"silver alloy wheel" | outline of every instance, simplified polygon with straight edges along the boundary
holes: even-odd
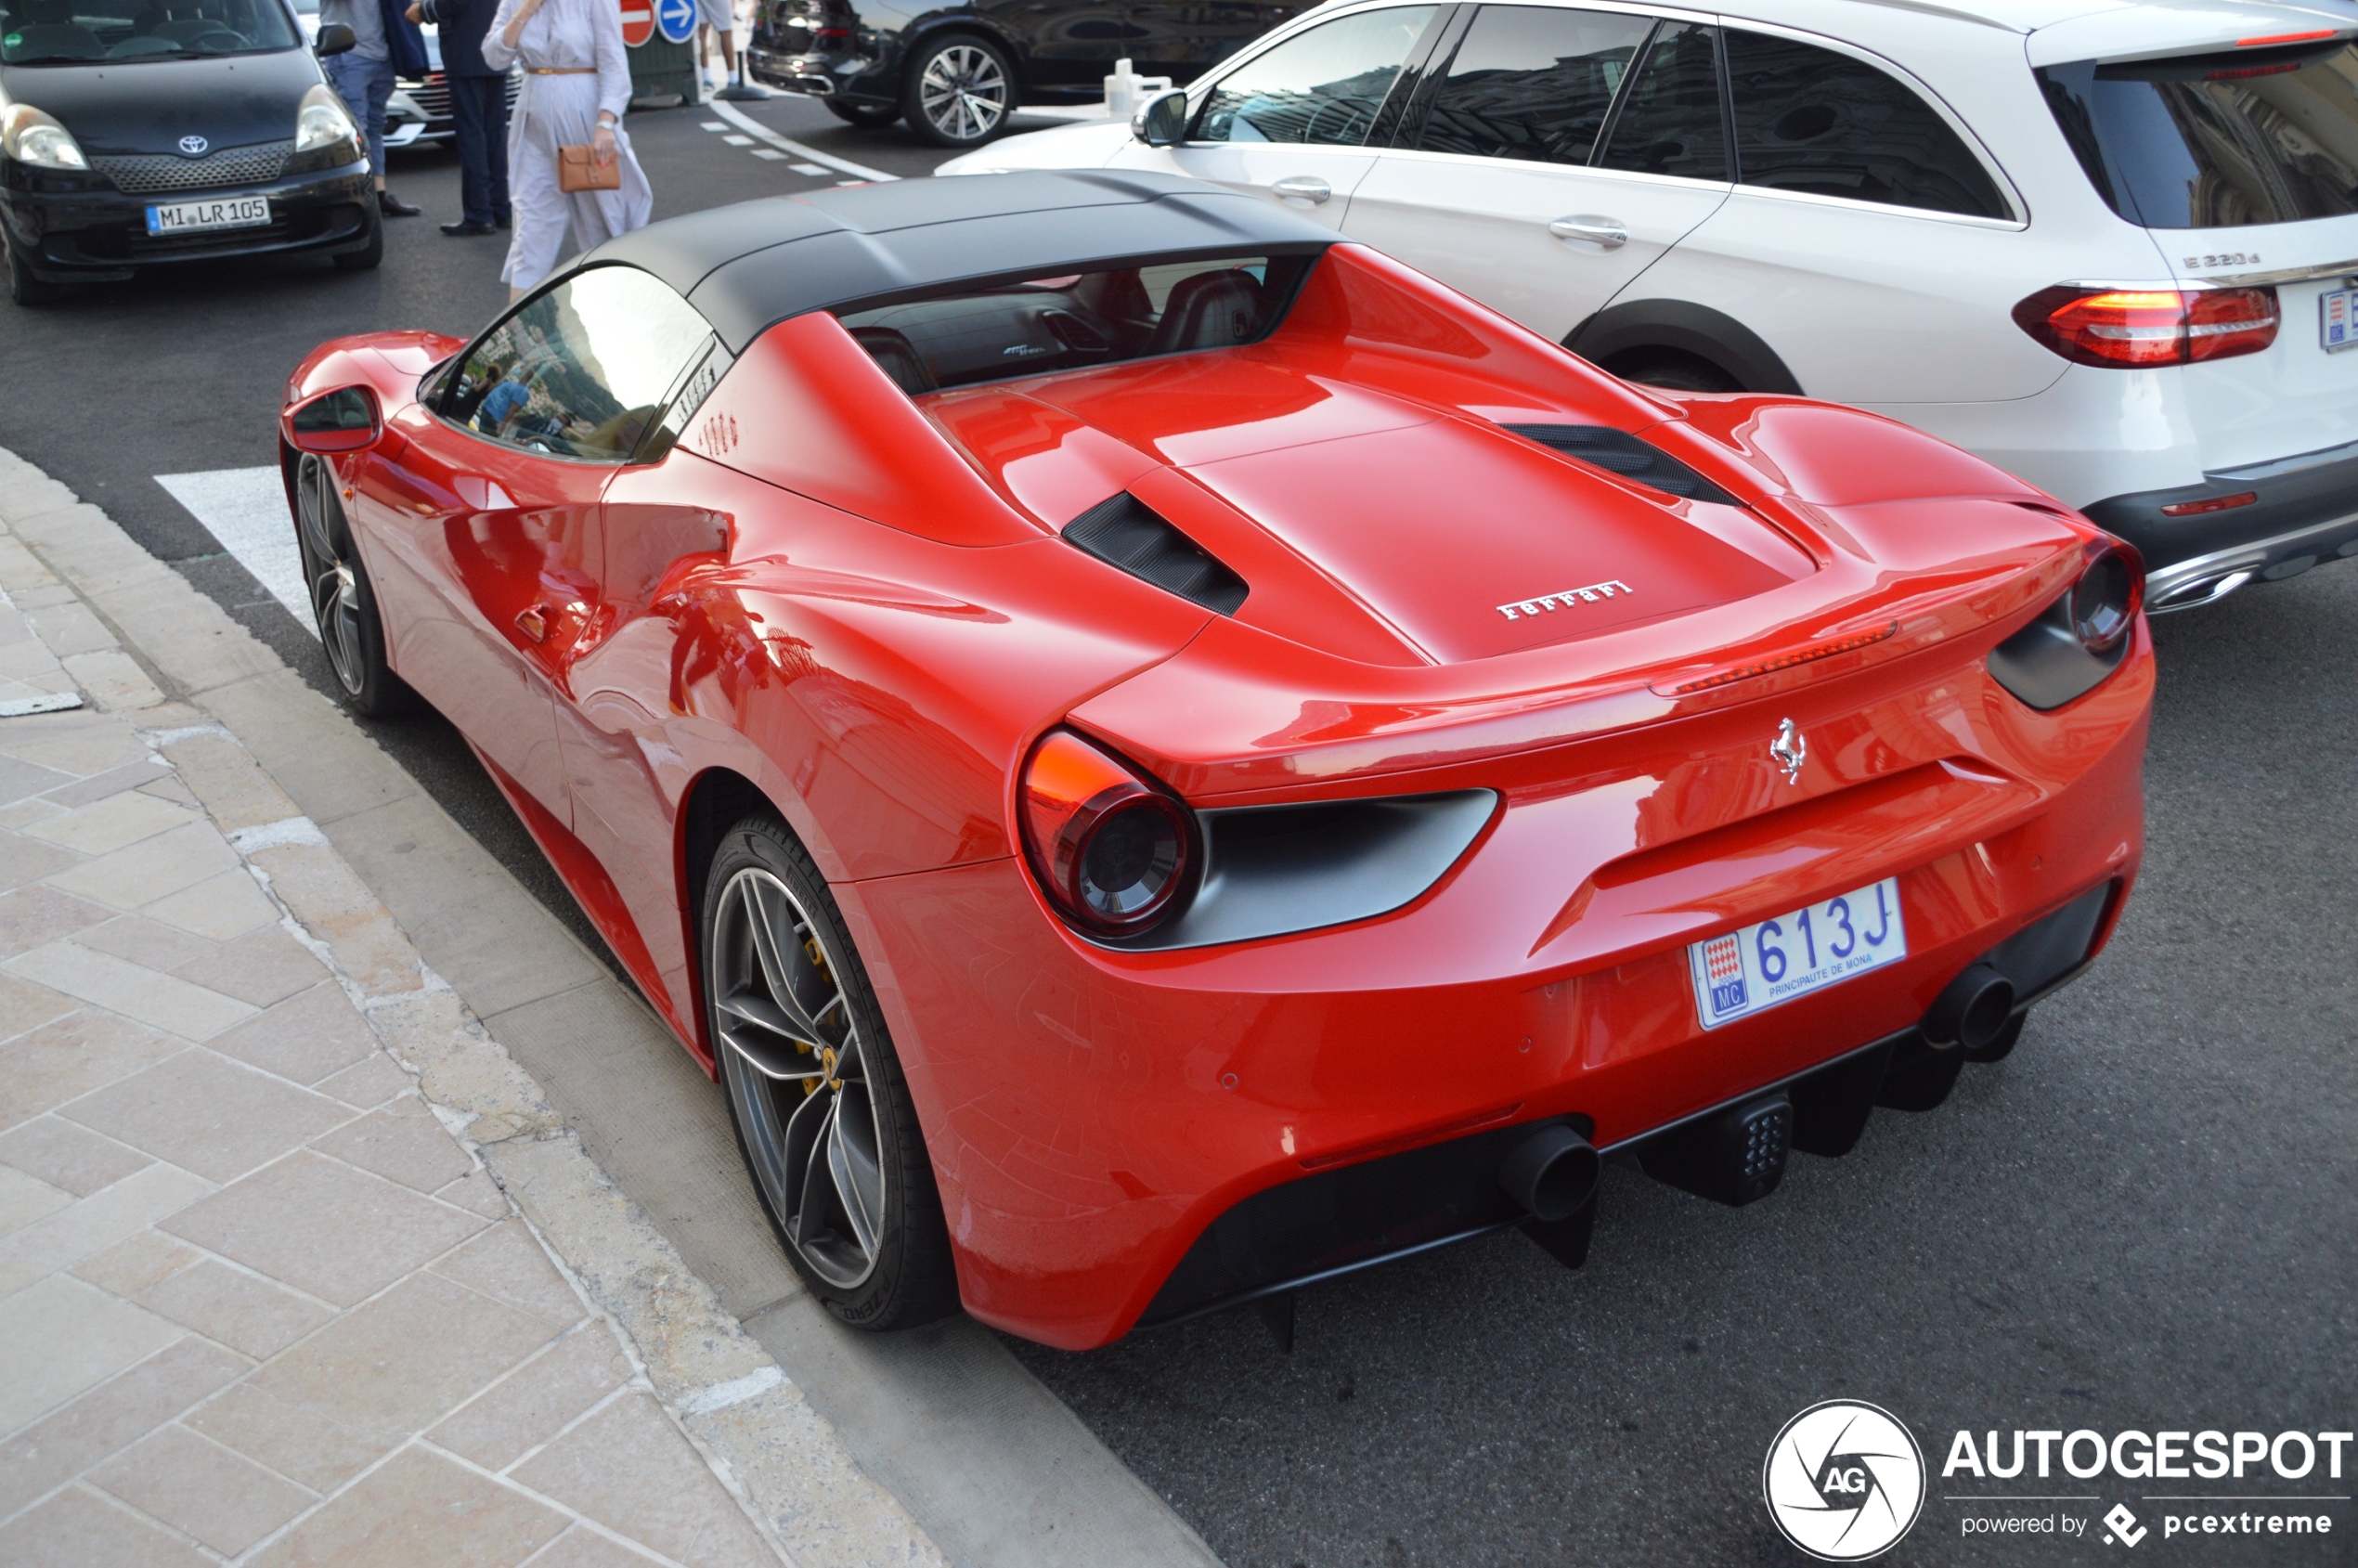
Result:
[[[719,895],[714,927],[713,1003],[718,1034],[739,1066],[728,1075],[752,1162],[792,1245],[813,1271],[836,1288],[850,1289],[865,1281],[877,1265],[887,1210],[877,1108],[868,1083],[863,1039],[841,978],[847,971],[823,931],[778,876],[749,867],[735,874]]]
[[[363,692],[367,671],[357,585],[353,565],[337,548],[341,514],[333,469],[316,454],[305,454],[298,471],[297,496],[304,568],[317,628],[333,671],[346,692],[356,698]]]
[[[1007,80],[995,55],[980,45],[955,42],[942,48],[928,60],[919,81],[919,104],[929,123],[945,137],[960,142],[979,140],[995,130],[1005,114],[1009,97]]]

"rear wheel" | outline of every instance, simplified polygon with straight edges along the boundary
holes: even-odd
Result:
[[[1614,356],[1604,368],[1621,379],[1670,391],[1710,393],[1734,393],[1745,390],[1736,379],[1700,355],[1675,349],[1634,349]]]
[[[64,293],[62,285],[37,278],[22,259],[14,246],[6,246],[6,261],[8,292],[14,304],[25,307],[36,307],[55,303]]]
[[[958,1299],[948,1238],[928,1156],[885,1022],[835,902],[800,844],[773,818],[753,815],[725,834],[708,874],[701,928],[708,1020],[740,1147],[764,1207],[796,1270],[814,1295],[846,1324],[875,1331],[911,1327],[952,1314]]]
[[[299,549],[316,624],[338,693],[352,710],[369,718],[390,717],[409,710],[416,703],[415,693],[391,668],[385,657],[382,626],[371,584],[356,550],[341,503],[336,472],[322,457],[307,453],[301,456],[296,471],[297,532]]]
[[[889,125],[900,118],[902,110],[899,105],[862,103],[828,98],[823,100],[830,112],[839,119],[856,127],[866,129],[879,129]]]
[[[944,148],[974,147],[999,134],[1015,104],[1014,71],[1006,57],[996,45],[971,34],[952,34],[920,45],[912,63],[903,94],[902,109],[911,129],[926,141]]]

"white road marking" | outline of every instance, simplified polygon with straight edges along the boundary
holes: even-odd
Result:
[[[279,471],[274,465],[156,476],[157,482],[187,510],[283,604],[304,629],[317,636]]]
[[[722,132],[728,130],[726,122],[713,121],[700,123],[700,128],[708,132]]]
[[[726,135],[721,138],[725,144],[737,147],[749,147],[753,145],[753,138],[740,135]]]
[[[763,161],[783,161],[787,155],[773,149],[758,148],[752,149],[751,155]]]
[[[806,175],[823,175],[830,171],[815,164],[798,162],[788,165],[793,172]]]
[[[857,176],[860,180],[881,183],[897,180],[898,176],[839,158],[783,136],[726,102],[716,100],[705,106],[739,129],[778,149],[841,173]]]

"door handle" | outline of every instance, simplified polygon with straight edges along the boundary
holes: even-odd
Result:
[[[1551,235],[1562,240],[1593,244],[1604,251],[1617,250],[1627,242],[1629,236],[1626,227],[1617,219],[1591,214],[1577,214],[1554,220],[1548,227]]]
[[[545,640],[548,628],[546,606],[535,605],[521,612],[514,617],[514,624],[522,634],[536,645]]]
[[[1330,198],[1332,191],[1328,182],[1315,175],[1294,175],[1273,182],[1271,188],[1281,199],[1305,201],[1312,204],[1322,204]]]

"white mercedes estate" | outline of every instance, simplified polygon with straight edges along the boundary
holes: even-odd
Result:
[[[1162,169],[1266,194],[1419,267],[1626,378],[1685,391],[1804,394],[1860,406],[1926,429],[2030,480],[2133,543],[2146,558],[2148,605],[2180,609],[2358,551],[2358,22],[2350,7],[2228,0],[1741,0],[1713,12],[1614,0],[1437,4],[1339,0],[1304,14],[1125,123],[1083,123],[1003,141],[943,165],[943,174],[1042,167]]]

